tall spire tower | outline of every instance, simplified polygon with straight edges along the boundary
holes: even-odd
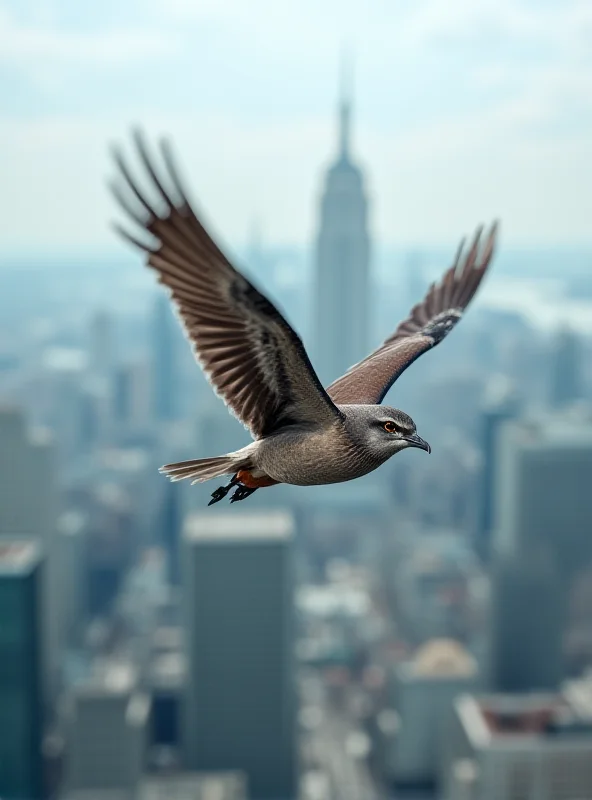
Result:
[[[322,382],[327,383],[340,375],[367,354],[370,292],[370,243],[367,225],[367,201],[362,173],[351,157],[351,72],[348,61],[342,57],[340,98],[338,121],[338,153],[336,159],[327,171],[321,200],[315,259],[315,342],[315,365]]]
[[[351,63],[344,54],[341,63],[340,90],[341,95],[340,100],[339,129],[339,141],[340,149],[339,154],[340,160],[348,161],[350,154],[350,132],[351,110]]]

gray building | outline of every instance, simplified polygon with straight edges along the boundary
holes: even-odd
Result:
[[[483,401],[479,424],[479,435],[482,459],[482,465],[479,502],[475,541],[476,549],[480,557],[486,562],[490,560],[491,540],[495,508],[497,464],[497,442],[499,433],[504,423],[517,417],[519,413],[520,403],[511,383],[503,376],[496,376],[488,384]]]
[[[316,242],[314,295],[315,309],[314,325],[316,349],[313,353],[314,363],[322,382],[327,383],[341,375],[351,366],[366,356],[369,346],[370,280],[370,240],[367,225],[367,201],[362,170],[352,161],[350,145],[350,127],[351,103],[347,97],[342,97],[339,120],[339,148],[337,158],[327,172],[320,207],[319,229]]]
[[[177,324],[167,294],[160,292],[154,303],[151,324],[151,390],[153,418],[159,422],[166,422],[175,419],[177,414],[176,402],[177,370],[177,345],[179,333],[176,328]]]
[[[522,420],[507,423],[500,433],[494,544],[491,643],[491,678],[493,690],[507,692],[557,689],[563,674],[562,657],[562,634],[566,626],[566,604],[569,588],[580,569],[585,568],[592,561],[592,540],[589,535],[592,517],[592,422],[584,417],[555,415],[530,421]]]
[[[385,770],[391,784],[395,785],[397,796],[404,791],[430,791],[435,788],[439,774],[442,743],[455,700],[459,695],[475,689],[477,678],[477,665],[475,659],[458,643],[451,640],[441,639],[428,642],[417,651],[414,658],[395,667],[391,676],[390,685],[391,690],[390,705],[397,712],[398,726],[385,765]]]
[[[44,795],[42,750],[43,728],[41,633],[41,558],[39,548],[32,542],[2,540],[0,545],[0,796],[6,800],[40,800]]]
[[[58,492],[56,477],[56,455],[53,443],[46,430],[28,428],[24,413],[20,408],[7,406],[0,409],[0,545],[6,538],[10,541],[16,538],[34,539],[43,554],[44,566],[42,575],[43,617],[42,629],[43,641],[43,670],[45,699],[50,700],[58,686],[60,669],[60,577],[56,543]]]
[[[184,759],[187,769],[202,771],[241,770],[247,775],[251,800],[288,800],[295,796],[295,774],[296,770],[294,659],[292,549],[293,520],[289,513],[272,511],[265,513],[237,513],[199,514],[188,517],[184,528],[183,591],[184,605],[183,616],[187,639],[187,689],[182,722]]]
[[[442,764],[441,787],[443,800],[577,800],[592,797],[592,692],[590,681],[579,681],[566,687],[561,694],[491,695],[481,697],[466,693],[455,701],[454,712],[446,737]]]
[[[559,331],[553,343],[551,357],[551,361],[549,373],[549,395],[550,405],[554,408],[566,407],[582,398],[584,394],[583,379],[583,360],[582,345],[575,333],[567,328]]]
[[[62,724],[65,732],[67,749],[65,779],[65,789],[68,794],[87,791],[117,791],[124,798],[133,799],[142,776],[149,735],[150,702],[147,695],[137,690],[136,671],[127,663],[108,660],[96,663],[94,672],[87,680],[72,688],[64,699],[62,710]]]

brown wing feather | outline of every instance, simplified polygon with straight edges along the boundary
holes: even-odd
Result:
[[[166,143],[162,143],[162,154],[171,189],[165,187],[154,166],[141,136],[136,134],[135,139],[141,161],[159,200],[160,213],[136,183],[121,153],[115,150],[114,156],[122,180],[112,186],[114,194],[129,217],[156,241],[152,246],[116,225],[123,236],[147,253],[147,264],[157,272],[159,281],[167,287],[197,358],[214,388],[237,417],[258,437],[268,435],[284,425],[296,422],[330,424],[342,416],[322,387],[311,365],[301,340],[274,305],[234,268],[207,232],[188,201]]]
[[[432,284],[422,302],[413,307],[409,315],[379,349],[353,367],[343,376],[330,385],[327,390],[334,402],[339,404],[380,403],[394,382],[419,356],[439,343],[457,323],[477,290],[492,258],[498,225],[494,223],[484,243],[482,243],[482,228],[478,229],[471,245],[464,255],[464,240],[460,246],[454,262],[437,284]]]

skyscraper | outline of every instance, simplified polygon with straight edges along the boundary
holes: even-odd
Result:
[[[566,625],[567,594],[576,574],[592,561],[592,540],[589,534],[592,518],[592,423],[555,414],[535,420],[519,420],[507,423],[501,431],[495,499],[494,567],[493,572],[491,677],[494,690],[505,692],[520,692],[534,690],[556,690],[563,676],[562,659],[562,635]]]
[[[21,540],[12,541],[4,540],[0,544],[0,668],[0,796],[8,800],[40,800],[43,796],[43,766],[42,757],[43,723],[41,634],[42,627],[39,610],[41,606],[40,590],[41,560],[39,548],[32,542]]]
[[[480,419],[480,440],[482,459],[482,468],[475,542],[476,549],[480,557],[487,562],[490,556],[491,536],[493,521],[496,476],[497,472],[497,446],[499,433],[504,423],[516,417],[519,411],[519,401],[513,390],[511,382],[501,375],[493,378],[487,387]]]
[[[43,596],[44,674],[48,696],[57,685],[60,659],[59,621],[60,587],[59,563],[56,557],[56,538],[58,491],[56,482],[54,446],[46,431],[34,431],[28,430],[23,412],[18,408],[0,406],[0,545],[5,539],[24,538],[34,539],[41,549],[45,560],[42,580],[42,590]]]
[[[582,379],[582,358],[581,345],[576,335],[570,329],[563,329],[557,334],[553,347],[550,374],[550,384],[549,389],[551,406],[555,408],[565,407],[581,398],[583,394]]]
[[[316,243],[314,301],[315,305],[315,341],[314,363],[322,382],[330,382],[367,354],[368,347],[370,291],[370,241],[367,226],[367,203],[363,174],[351,158],[350,133],[351,101],[343,86],[339,117],[339,146],[337,158],[328,170],[321,200],[319,227]]]
[[[187,689],[183,712],[183,747],[186,768],[202,771],[241,770],[247,775],[250,796],[255,800],[291,800],[295,795],[295,761],[296,753],[294,708],[295,694],[293,660],[294,649],[291,547],[293,520],[287,512],[221,513],[214,516],[199,514],[189,517],[184,528],[183,591],[183,617],[187,638]]]
[[[96,673],[84,682],[73,687],[65,698],[62,709],[62,726],[65,731],[68,747],[68,757],[65,779],[66,797],[76,797],[75,792],[94,790],[117,790],[119,800],[132,800],[141,778],[148,741],[148,726],[150,715],[150,698],[137,689],[137,677],[133,668],[127,663],[107,660],[96,664]]]
[[[169,421],[175,418],[176,410],[175,400],[176,392],[176,332],[175,328],[176,324],[169,300],[165,293],[161,291],[155,301],[151,323],[151,381],[152,411],[154,418],[158,421]]]
[[[181,519],[182,499],[178,483],[167,482],[163,490],[163,498],[160,512],[159,541],[163,548],[166,555],[168,580],[171,586],[178,586],[180,582],[180,560],[179,545],[181,537]]]
[[[114,345],[113,324],[111,316],[106,311],[99,311],[91,319],[89,335],[89,363],[92,373],[97,376],[103,377],[107,377],[112,369],[114,357]]]
[[[437,779],[440,765],[442,740],[448,719],[452,712],[454,699],[460,694],[474,689],[477,683],[477,665],[475,660],[457,641],[445,639],[434,639],[422,646],[415,654],[413,659],[396,665],[389,683],[392,694],[391,704],[398,714],[400,727],[387,760],[387,776],[397,790],[396,794],[408,792],[433,792]]]

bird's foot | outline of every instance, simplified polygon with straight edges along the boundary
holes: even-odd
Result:
[[[258,487],[252,488],[239,484],[236,490],[230,499],[230,503],[232,503],[246,499],[249,496],[257,490]]]
[[[222,486],[217,489],[212,493],[211,498],[212,498],[208,504],[209,506],[218,502],[225,498],[228,493],[237,483],[236,475],[234,476],[231,482],[227,486]]]

